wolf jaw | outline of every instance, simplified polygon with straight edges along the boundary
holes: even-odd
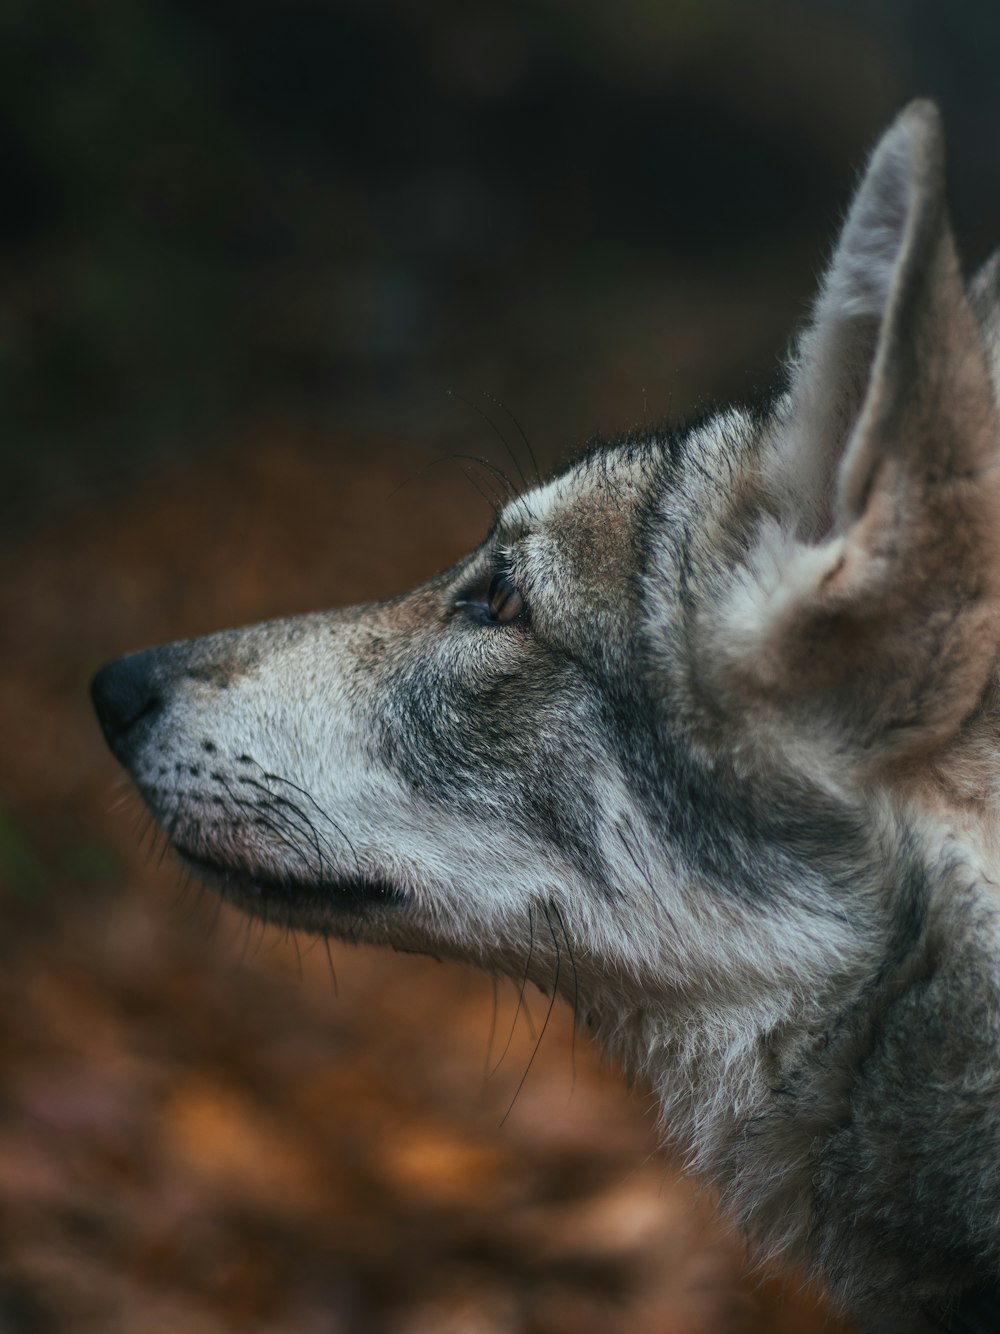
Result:
[[[965,1290],[1000,1277],[1000,934],[997,747],[1000,740],[1000,439],[993,385],[1000,383],[998,265],[987,266],[965,297],[944,202],[941,129],[933,106],[913,103],[874,150],[783,391],[771,404],[604,446],[508,506],[479,551],[413,593],[389,602],[233,631],[131,655],[99,673],[93,694],[108,740],[177,847],[250,912],[319,932],[466,959],[567,995],[599,1042],[658,1093],[665,1133],[720,1190],[723,1203],[763,1249],[788,1253],[827,1283],[835,1298],[874,1328],[922,1329],[920,1310],[942,1311]]]

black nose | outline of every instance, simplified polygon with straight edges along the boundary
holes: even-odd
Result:
[[[134,739],[138,723],[151,718],[161,711],[164,698],[156,669],[159,656],[155,648],[131,654],[105,665],[95,676],[91,685],[91,695],[98,718],[108,744],[119,760],[127,761],[130,739]]]

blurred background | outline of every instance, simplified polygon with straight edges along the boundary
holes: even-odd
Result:
[[[546,1005],[457,967],[301,941],[253,926],[182,886],[103,749],[85,694],[100,661],[133,647],[265,617],[391,593],[457,558],[488,522],[491,472],[455,455],[482,456],[508,471],[529,467],[524,435],[544,468],[590,437],[765,390],[806,307],[868,146],[902,103],[917,93],[940,99],[949,136],[952,203],[961,250],[972,265],[1000,240],[998,7],[862,0],[574,0],[304,0],[238,5],[227,0],[10,0],[0,11],[0,400],[0,637],[0,1334],[251,1330],[303,1334],[733,1334],[844,1329],[793,1276],[749,1269],[740,1245],[657,1145],[650,1098],[604,1068],[558,1009],[540,1041]]]

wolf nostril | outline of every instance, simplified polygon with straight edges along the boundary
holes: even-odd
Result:
[[[159,712],[163,705],[163,696],[154,668],[154,651],[148,650],[129,655],[109,663],[96,674],[91,685],[91,695],[98,718],[106,739],[113,752],[121,759],[126,759],[128,735],[140,721]]]

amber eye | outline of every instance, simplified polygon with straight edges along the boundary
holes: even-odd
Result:
[[[524,613],[525,607],[523,596],[506,573],[496,573],[490,583],[487,596],[487,610],[490,621],[505,624],[516,620]]]

